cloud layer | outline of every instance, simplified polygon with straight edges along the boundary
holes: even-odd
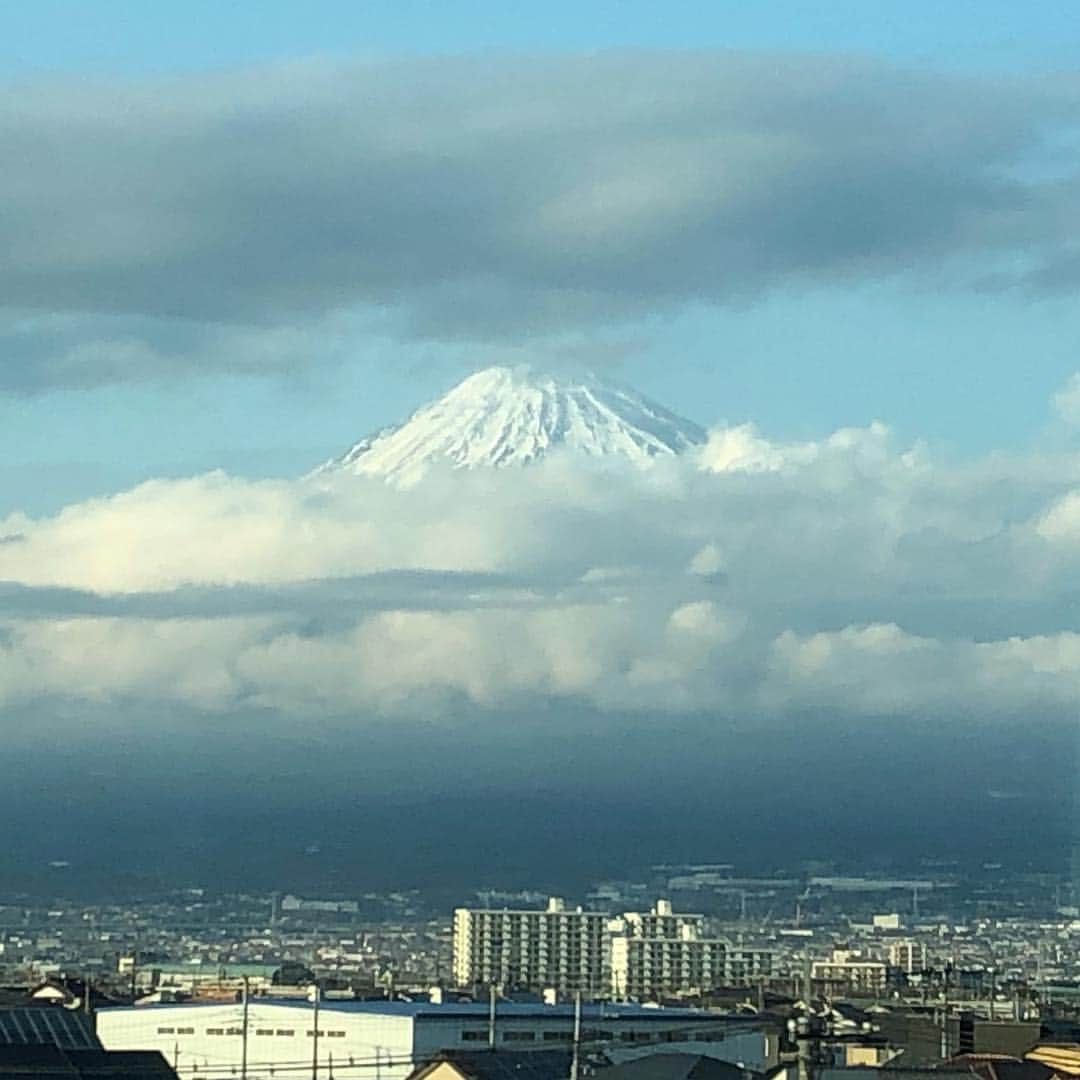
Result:
[[[984,718],[998,722],[1067,715],[1080,704],[1080,644],[1075,609],[1080,590],[1080,455],[991,457],[961,466],[936,460],[921,447],[898,447],[886,426],[875,424],[802,444],[778,444],[749,426],[715,429],[700,453],[641,470],[554,457],[526,470],[431,473],[408,491],[356,476],[256,483],[216,473],[178,481],[156,481],[37,520],[14,514],[0,523],[0,704],[15,708],[48,700],[172,705],[216,714],[255,707],[287,714],[367,718],[507,710],[557,702],[634,717],[664,712],[715,717],[717,724],[820,713],[856,720],[892,717]]]
[[[137,378],[198,368],[272,370],[310,360],[330,321],[345,314],[366,332],[443,341],[550,339],[585,326],[640,319],[691,302],[740,302],[783,284],[843,282],[903,273],[1052,290],[1076,286],[1077,169],[1058,136],[1076,124],[1080,95],[1069,79],[955,79],[846,57],[699,52],[407,59],[346,63],[310,61],[223,74],[95,83],[39,79],[7,87],[0,113],[5,165],[0,181],[0,287],[7,309],[0,331],[8,356],[0,387],[12,391]]]

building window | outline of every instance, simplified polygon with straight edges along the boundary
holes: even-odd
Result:
[[[282,1036],[291,1037],[295,1035],[295,1029],[276,1029],[276,1036]]]
[[[193,1035],[195,1031],[194,1027],[179,1027],[175,1030],[178,1035]]]
[[[257,1037],[258,1036],[274,1036],[274,1029],[256,1029],[255,1033]]]
[[[462,1032],[462,1041],[486,1041],[488,1037],[488,1033],[484,1031],[467,1030]]]
[[[316,1031],[312,1029],[308,1029],[306,1032],[307,1037],[315,1037]],[[326,1033],[323,1029],[319,1029],[317,1033],[320,1038],[324,1037]]]
[[[571,1035],[567,1032],[547,1031],[543,1033],[543,1041],[569,1041]]]
[[[209,1028],[205,1030],[207,1035],[223,1035],[225,1031],[221,1028]]]
[[[533,1041],[535,1037],[534,1031],[506,1031],[503,1035],[503,1040],[508,1042],[511,1041]]]
[[[157,1032],[159,1035],[170,1034],[175,1034],[176,1032],[175,1027],[158,1027]]]

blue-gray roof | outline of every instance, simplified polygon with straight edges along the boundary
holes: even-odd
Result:
[[[433,1004],[427,1001],[376,1001],[322,999],[319,1010],[408,1018],[487,1019],[489,1007],[487,1002]],[[747,1019],[743,1014],[731,1015],[694,1009],[660,1008],[643,1006],[630,1003],[582,1004],[582,1017],[591,1021],[602,1019],[631,1019],[635,1021],[659,1023],[675,1020],[715,1023],[730,1020],[745,1024]],[[572,1021],[574,1014],[573,1004],[550,1005],[499,1001],[496,1014],[503,1019],[539,1018]],[[168,1009],[220,1006],[230,1002],[214,1001],[183,1003],[156,1003],[138,1006],[118,1006],[98,1011],[113,1011],[117,1008]],[[303,1000],[259,996],[252,999],[252,1005],[271,1004],[311,1010],[312,1004]]]
[[[89,1018],[84,1013],[57,1006],[0,1008],[0,1046],[51,1046],[66,1050],[81,1049],[101,1049],[101,1045],[93,1031]]]

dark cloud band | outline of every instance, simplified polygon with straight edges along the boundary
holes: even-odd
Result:
[[[0,293],[12,310],[80,316],[43,333],[8,330],[7,390],[127,379],[208,365],[257,371],[296,362],[305,350],[250,335],[253,329],[308,322],[335,311],[359,311],[379,332],[432,339],[517,340],[636,318],[688,302],[742,302],[776,286],[863,279],[978,262],[981,284],[999,261],[999,282],[1021,277],[1034,289],[1066,287],[1074,259],[1061,245],[1077,216],[1077,189],[1071,173],[1038,168],[1046,137],[1075,122],[1079,95],[1067,80],[961,80],[846,58],[699,52],[291,64],[229,74],[89,85],[41,80],[8,87],[0,108]],[[248,327],[245,343],[232,350],[222,327]]]

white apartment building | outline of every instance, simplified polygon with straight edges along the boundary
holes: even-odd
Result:
[[[902,940],[888,943],[887,958],[889,965],[900,970],[909,975],[921,972],[926,969],[927,965],[926,947],[923,943],[911,940]]]
[[[723,983],[726,946],[720,941],[619,936],[612,940],[611,993],[616,1000],[648,1000],[685,993],[699,993]]]
[[[852,993],[871,995],[876,995],[886,991],[887,969],[885,962],[866,958],[856,950],[834,949],[829,960],[813,961],[811,968],[811,980],[826,983]]]
[[[664,997],[704,993],[715,987],[747,983],[772,974],[773,953],[737,947],[725,939],[703,937],[705,917],[672,913],[669,901],[659,900],[648,914],[627,913],[611,924],[610,960],[611,996],[616,1000],[653,1000]]]
[[[702,937],[702,931],[704,924],[704,916],[699,914],[674,913],[670,901],[659,898],[648,913],[625,913],[616,922],[622,925],[613,928],[637,938],[683,940]]]
[[[457,909],[454,924],[454,971],[458,986],[473,987],[492,984],[506,989],[521,988],[567,995],[579,991],[587,998],[609,998],[616,1001],[647,1000],[705,992],[716,986],[747,983],[772,973],[772,952],[734,947],[728,940],[705,938],[703,915],[673,913],[669,901],[659,900],[648,913],[629,912],[613,919],[599,913],[567,910],[562,902],[552,897],[545,911],[528,911]]]
[[[586,998],[604,997],[609,987],[606,932],[607,914],[567,908],[562,900],[551,897],[545,910],[457,909],[454,914],[453,949],[453,969],[456,982],[461,987],[494,985],[505,989],[551,990],[563,996],[579,992]]]

